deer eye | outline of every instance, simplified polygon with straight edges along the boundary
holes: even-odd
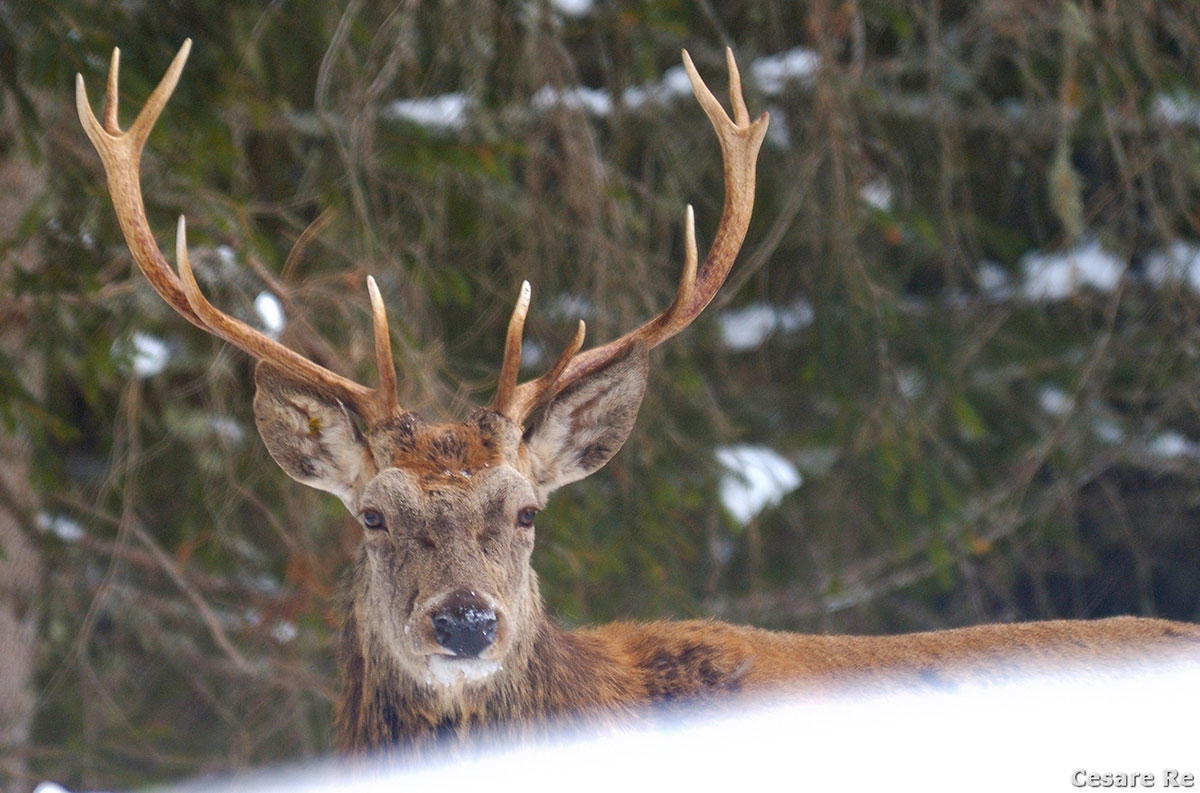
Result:
[[[520,510],[517,514],[516,522],[519,527],[526,528],[531,528],[534,524],[534,520],[538,510],[533,507],[527,507]]]
[[[386,521],[382,513],[378,510],[369,508],[362,512],[362,520],[365,527],[370,530],[379,531],[387,529]]]

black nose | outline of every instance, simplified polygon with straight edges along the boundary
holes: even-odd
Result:
[[[435,637],[439,645],[462,657],[476,657],[495,641],[498,621],[494,609],[473,592],[460,590],[451,594],[430,617]]]

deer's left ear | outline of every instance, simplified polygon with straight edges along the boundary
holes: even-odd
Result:
[[[522,456],[538,495],[543,501],[554,489],[589,475],[603,466],[621,448],[631,432],[645,392],[648,372],[648,349],[644,343],[638,342],[630,345],[629,350],[596,371],[583,377],[555,397],[525,434]]]

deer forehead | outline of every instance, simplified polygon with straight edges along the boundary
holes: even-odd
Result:
[[[426,487],[466,486],[474,476],[503,461],[502,449],[498,438],[476,426],[467,424],[425,425],[410,426],[411,432],[395,434],[387,452],[387,465],[402,469],[418,479]]]
[[[520,427],[490,411],[480,410],[465,421],[456,423],[427,423],[415,414],[409,413],[376,429],[371,433],[370,444],[377,467],[381,471],[390,468],[404,470],[421,490],[474,489],[476,477],[505,463],[514,464],[519,456]]]
[[[507,522],[511,520],[513,510],[530,505],[534,492],[525,477],[508,464],[503,462],[484,468],[473,474],[461,472],[456,475],[432,477],[422,470],[414,471],[401,467],[390,467],[380,472],[364,490],[361,504],[386,510],[401,524],[414,528],[435,528],[449,524],[481,527],[498,521]]]
[[[514,498],[533,498],[532,488],[517,466],[522,457],[520,428],[512,422],[490,411],[480,410],[461,423],[427,423],[415,414],[407,414],[373,432],[369,442],[380,473],[363,494],[368,498],[385,499],[383,503],[400,511],[426,515],[462,513],[467,511],[488,512]]]

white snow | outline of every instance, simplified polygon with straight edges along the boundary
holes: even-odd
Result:
[[[208,426],[216,436],[227,442],[235,444],[242,442],[245,436],[245,432],[239,422],[231,416],[221,415],[209,415],[207,419]]]
[[[815,51],[802,47],[798,47],[785,52],[760,58],[751,63],[750,72],[760,89],[767,94],[773,94],[781,92],[788,81],[793,80],[809,83],[821,65],[820,57]]]
[[[1024,276],[1021,293],[1029,300],[1061,300],[1070,296],[1082,287],[1091,287],[1101,291],[1110,291],[1117,285],[1125,270],[1125,263],[1112,253],[1106,250],[1094,239],[1087,239],[1068,251],[1060,253],[1031,252],[1022,257],[1021,264]]]
[[[686,69],[681,65],[673,65],[666,70],[658,86],[658,94],[660,99],[679,98],[690,98],[694,95],[690,79],[687,74]]]
[[[532,101],[533,107],[538,110],[543,110],[560,105],[572,109],[582,110],[594,115],[607,116],[612,112],[612,98],[608,91],[582,86],[576,86],[565,88],[560,90],[550,86],[544,86],[534,94]]]
[[[724,312],[718,316],[724,347],[736,351],[742,351],[756,348],[775,330],[777,323],[777,316],[774,308],[765,304],[757,303],[742,308]]]
[[[1074,407],[1074,400],[1056,386],[1046,385],[1041,388],[1038,393],[1039,405],[1043,411],[1053,416],[1064,416],[1070,413]]]
[[[531,339],[526,339],[522,341],[521,350],[521,368],[539,368],[546,360],[546,353],[544,347],[536,341]]]
[[[260,319],[266,334],[272,338],[278,338],[286,323],[285,315],[281,303],[274,294],[265,291],[259,293],[254,300],[254,308]]]
[[[52,534],[64,542],[77,542],[85,536],[85,531],[82,525],[72,518],[62,515],[54,515],[44,512],[39,512],[35,519],[37,527],[42,531]]]
[[[863,186],[859,191],[860,198],[869,206],[880,211],[887,211],[891,209],[894,196],[891,186],[883,180],[875,180]]]
[[[141,379],[151,377],[160,373],[165,369],[170,357],[169,347],[166,342],[159,338],[141,331],[135,331],[131,336],[127,344],[133,349],[130,350],[119,342],[114,343],[113,351],[116,356],[129,352],[129,363],[135,376]]]
[[[777,505],[785,495],[798,488],[804,479],[796,466],[768,447],[757,445],[734,445],[718,448],[715,453],[718,461],[728,473],[720,479],[719,491],[722,504],[740,524],[746,524],[766,507]]]
[[[682,65],[673,65],[666,70],[659,84],[660,97],[667,98],[692,97],[693,93],[692,86],[685,69]]]
[[[1169,430],[1158,433],[1150,440],[1147,448],[1150,454],[1165,458],[1200,457],[1200,444],[1173,430]]]
[[[1024,101],[1014,98],[1009,98],[1000,100],[1000,108],[1003,115],[1011,122],[1015,124],[1023,122],[1027,120],[1030,114],[1028,104]]]
[[[1144,262],[1146,279],[1157,286],[1167,282],[1185,282],[1192,290],[1200,292],[1200,245],[1182,240],[1175,240],[1168,244],[1165,249],[1156,250],[1147,255]]]
[[[906,399],[913,400],[923,395],[927,389],[926,379],[918,369],[904,368],[897,373],[897,385],[900,392]]]
[[[736,700],[730,706],[683,712],[677,721],[656,713],[631,727],[566,730],[551,737],[466,753],[458,745],[401,765],[382,757],[273,769],[260,775],[188,784],[188,791],[214,793],[235,788],[256,793],[313,793],[336,790],[352,793],[488,788],[496,793],[561,791],[565,786],[587,791],[635,787],[650,790],[705,790],[812,789],[957,791],[1072,790],[1089,773],[1153,773],[1157,787],[1168,787],[1167,770],[1197,774],[1193,717],[1200,704],[1200,665],[1194,655],[1087,668],[1065,666],[1052,673],[1024,677],[1007,670],[1001,658],[993,680],[961,684],[937,680],[913,685],[846,687],[831,691]],[[936,763],[930,759],[929,746],[938,746]]]
[[[622,93],[622,101],[626,107],[636,109],[648,103],[662,103],[675,99],[692,95],[692,89],[685,70],[680,64],[667,69],[659,82],[638,86],[629,87]]]
[[[1127,270],[1126,262],[1102,246],[1098,240],[1088,236],[1073,248],[1064,252],[1029,251],[1020,260],[1022,276],[1017,290],[1022,298],[1035,301],[1053,301],[1066,299],[1085,287],[1108,293],[1117,286]],[[1183,284],[1200,294],[1200,243],[1175,239],[1162,248],[1151,251],[1144,259],[1144,276],[1146,281],[1156,286],[1171,283]],[[983,294],[991,300],[1007,300],[1013,295],[1013,288],[1006,270],[994,262],[982,261],[978,269],[978,283]]]
[[[551,4],[557,12],[565,16],[574,17],[581,17],[587,15],[592,11],[594,4],[594,0],[551,0]]]
[[[1110,444],[1115,444],[1124,442],[1126,436],[1124,431],[1120,425],[1114,420],[1109,418],[1097,418],[1093,423],[1093,431],[1097,439]]]
[[[294,622],[286,620],[282,620],[275,623],[271,630],[271,634],[275,641],[281,644],[285,644],[295,639],[298,634],[298,629]]]
[[[394,100],[384,111],[384,117],[408,121],[424,126],[445,129],[461,129],[465,124],[470,101],[464,93],[453,92],[432,97]]]
[[[269,594],[277,594],[280,590],[280,585],[278,580],[271,574],[263,573],[248,578],[247,583],[257,591]]]
[[[485,680],[501,668],[500,662],[474,658],[462,658],[434,655],[429,658],[429,675],[426,682],[430,685],[436,683],[448,687]]]
[[[1200,126],[1200,99],[1182,94],[1159,94],[1155,99],[1151,112],[1152,116],[1158,120],[1171,124]]]
[[[590,319],[597,316],[596,306],[589,298],[568,292],[562,292],[552,298],[545,310],[555,319],[566,320]]]
[[[979,264],[977,275],[979,286],[983,294],[991,300],[1006,300],[1012,297],[1012,287],[1008,272],[996,262],[985,260]]]
[[[54,782],[46,781],[41,782],[34,788],[33,793],[72,793],[69,790]],[[99,790],[93,793],[100,793]]]
[[[723,345],[730,351],[741,352],[757,348],[770,336],[777,332],[794,332],[812,325],[814,314],[811,304],[803,300],[798,300],[788,307],[778,307],[763,303],[754,303],[740,308],[723,311],[718,316]]]
[[[766,108],[771,120],[766,133],[766,142],[771,146],[785,150],[791,143],[791,135],[787,123],[787,116],[782,107],[775,105],[770,105]]]
[[[231,246],[222,244],[217,246],[215,250],[218,258],[223,267],[229,268],[237,266],[236,254]]]

